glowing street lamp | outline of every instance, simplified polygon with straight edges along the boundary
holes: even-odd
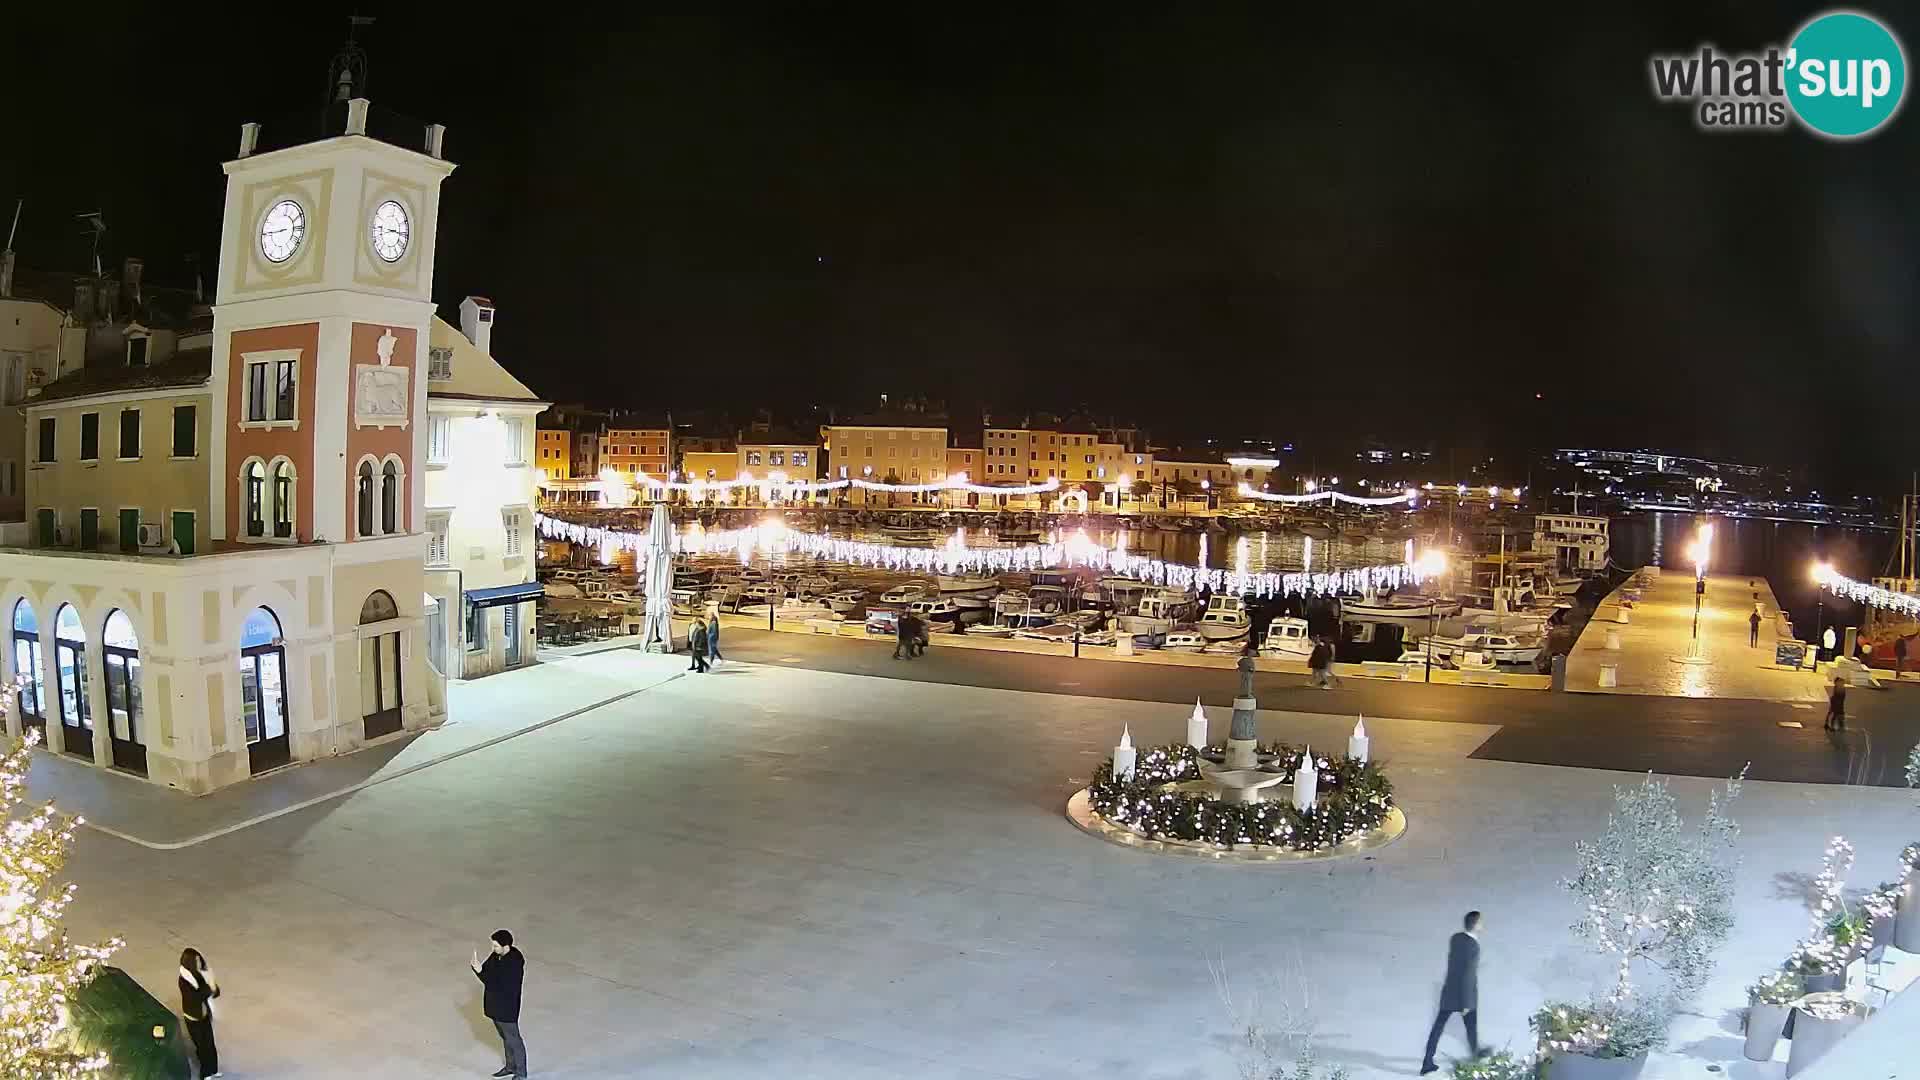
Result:
[[[1814,667],[1817,673],[1824,628],[1824,592],[1834,579],[1834,570],[1831,563],[1821,560],[1814,563],[1811,570],[1811,576],[1816,585],[1816,626],[1814,630]]]

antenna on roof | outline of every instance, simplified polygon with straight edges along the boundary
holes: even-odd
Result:
[[[7,243],[4,250],[9,251],[13,250],[14,242],[17,235],[17,229],[23,206],[24,198],[16,200],[16,208],[10,229]]]
[[[374,18],[369,16],[349,15],[349,37],[330,62],[326,92],[328,103],[344,102],[352,98],[366,96],[367,70],[367,55],[355,42],[355,30],[374,23]]]
[[[99,255],[101,240],[107,230],[102,213],[98,211],[75,214],[76,219],[82,222],[85,227],[81,235],[90,236],[92,247],[92,257],[95,277],[104,276]]]

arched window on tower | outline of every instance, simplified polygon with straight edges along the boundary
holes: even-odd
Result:
[[[361,462],[357,471],[356,495],[358,535],[363,538],[375,535],[375,474],[373,462],[368,460]]]
[[[265,507],[266,475],[264,465],[259,460],[251,460],[245,466],[243,472],[243,496],[246,515],[245,530],[248,537],[259,537],[265,535]]]
[[[295,483],[296,477],[292,463],[283,459],[274,466],[272,477],[273,493],[273,535],[278,538],[291,538],[294,534]]]
[[[401,499],[400,485],[401,481],[397,460],[388,459],[382,470],[381,505],[381,531],[385,534],[391,535],[399,532],[399,511]]]

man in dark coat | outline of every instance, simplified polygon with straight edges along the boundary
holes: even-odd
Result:
[[[518,1028],[524,970],[524,955],[513,946],[513,934],[502,928],[491,935],[492,946],[491,953],[483,965],[475,952],[471,967],[484,986],[483,1013],[493,1023],[503,1042],[505,1064],[491,1076],[500,1078],[511,1077],[524,1080],[528,1077],[526,1049]]]
[[[1322,689],[1331,689],[1329,669],[1332,653],[1324,638],[1316,638],[1308,660],[1311,678],[1309,685],[1316,686]]]
[[[893,656],[894,660],[902,658],[902,649],[906,651],[906,658],[913,658],[917,637],[916,619],[908,612],[902,610],[896,618],[896,646]]]
[[[1439,1001],[1438,1012],[1428,1036],[1420,1074],[1425,1075],[1439,1071],[1434,1059],[1442,1032],[1450,1015],[1457,1012],[1462,1015],[1471,1051],[1476,1058],[1482,1052],[1477,1036],[1477,971],[1480,952],[1478,935],[1483,915],[1477,911],[1470,911],[1465,917],[1463,931],[1455,933],[1450,940],[1447,970]]]

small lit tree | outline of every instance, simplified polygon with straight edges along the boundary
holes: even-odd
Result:
[[[100,1073],[109,1066],[105,1054],[84,1055],[71,1050],[68,1006],[74,994],[89,983],[121,941],[88,946],[72,943],[61,923],[75,888],[57,881],[80,819],[59,815],[50,804],[30,808],[26,803],[26,780],[37,733],[30,733],[26,741],[14,743],[0,759],[0,1076],[10,1080],[60,1080]]]
[[[1618,960],[1610,1003],[1620,1007],[1635,993],[1634,964],[1641,961],[1665,972],[1672,1001],[1685,1001],[1701,989],[1711,974],[1715,950],[1727,938],[1733,923],[1732,902],[1738,828],[1729,812],[1740,791],[1744,771],[1711,796],[1700,822],[1688,830],[1666,782],[1649,775],[1636,785],[1617,787],[1606,831],[1597,840],[1576,845],[1580,871],[1563,884],[1583,900],[1587,912],[1572,930]]]

